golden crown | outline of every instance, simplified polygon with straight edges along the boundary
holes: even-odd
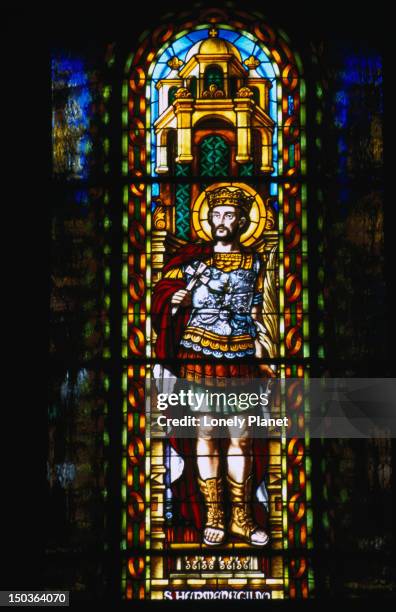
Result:
[[[219,205],[228,205],[242,208],[248,212],[250,211],[254,200],[254,196],[249,195],[243,190],[239,188],[232,190],[226,187],[221,187],[208,192],[207,193],[208,204],[210,210]]]

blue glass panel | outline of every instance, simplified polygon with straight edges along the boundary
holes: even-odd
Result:
[[[179,57],[182,60],[184,60],[187,53],[187,52],[192,45],[187,36],[185,36],[174,42],[172,46],[173,50],[175,56]]]
[[[59,87],[80,87],[88,84],[88,76],[84,67],[83,61],[79,59],[73,59],[65,57],[53,57],[51,64],[51,73],[54,86]]]
[[[167,48],[161,55],[159,59],[161,62],[165,63],[170,59],[173,57],[174,53],[173,53],[171,48]]]
[[[288,98],[288,114],[290,115],[294,113],[294,101],[293,96],[289,95]]]
[[[73,59],[69,57],[54,56],[51,61],[53,113],[52,119],[53,139],[53,170],[55,174],[62,174],[71,179],[88,178],[88,155],[92,147],[92,140],[89,131],[90,118],[92,110],[92,95],[90,89],[89,76],[81,59]]]
[[[256,56],[262,63],[258,66],[256,70],[259,75],[259,76],[273,80],[275,79],[275,74],[274,69],[271,63],[267,61],[267,56],[262,52],[256,55]]]
[[[156,98],[158,96],[158,92],[157,90],[153,91],[155,88],[153,85],[151,88],[151,119],[153,119],[153,117],[157,115],[158,111],[158,106]]]
[[[219,29],[219,37],[229,41],[232,42],[239,38],[240,34],[231,30]]]
[[[156,160],[156,138],[154,133],[152,129],[151,136],[151,160],[152,172],[151,172],[153,176],[157,176],[157,173],[155,172]]]
[[[278,138],[278,129],[275,125],[274,131],[273,142],[273,150],[272,152],[273,156],[273,160],[272,164],[274,168],[273,173],[272,171],[271,176],[277,176],[278,174],[278,144],[277,146]]]
[[[273,144],[273,160],[274,164],[277,163],[278,159],[278,151],[276,143],[274,146]],[[277,133],[275,129],[274,134],[274,141],[276,142]]]
[[[157,195],[158,197],[160,192],[159,188],[159,184],[157,183],[153,183],[152,186],[152,196],[156,197]]]
[[[151,114],[150,113],[151,122],[153,122],[156,120],[158,113],[158,104],[154,102],[152,102],[150,106],[150,110]]]
[[[275,183],[270,183],[270,187],[269,192],[270,190],[270,196],[276,198],[275,200],[271,202],[271,204],[275,211],[278,212],[279,210],[278,193],[278,185]]]
[[[200,40],[207,38],[208,32],[207,28],[202,30],[196,31],[195,31],[188,34],[188,37],[193,43],[194,44]]]
[[[238,40],[234,42],[235,45],[241,53],[244,58],[244,56],[248,57],[252,54],[255,47],[255,43],[244,36],[241,36]]]
[[[154,80],[158,80],[167,76],[171,70],[167,63],[159,62],[155,67],[152,77]]]
[[[262,50],[262,48],[256,45],[255,50],[253,54],[258,57],[258,58],[262,63],[266,63],[270,64],[272,72],[273,72],[272,76],[276,76],[273,70],[270,57]]]
[[[271,99],[270,97],[269,106],[269,114],[271,118],[275,121],[277,121],[277,103],[275,99]]]
[[[157,103],[158,99],[158,91],[156,87],[156,82],[152,82],[151,87],[151,98],[150,96],[151,102],[152,104]]]
[[[89,195],[88,190],[84,189],[78,190],[74,193],[74,203],[78,205],[79,209],[79,216],[83,217],[87,217],[89,213],[89,209],[91,201]],[[71,204],[73,199],[71,194]]]
[[[380,57],[375,55],[369,56],[360,55],[354,55],[346,58],[345,65],[345,71],[341,72],[342,79],[345,85],[361,85],[365,78],[367,81],[367,75],[370,75],[369,80],[373,85],[378,85],[382,84],[382,61]]]
[[[344,128],[347,124],[347,120],[349,101],[346,91],[340,91],[335,93],[335,126],[339,128]]]

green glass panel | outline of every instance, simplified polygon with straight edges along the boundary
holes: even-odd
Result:
[[[206,69],[205,74],[205,78],[204,85],[205,89],[208,89],[210,85],[215,84],[219,89],[223,89],[223,72],[221,68],[215,65],[211,65]]]
[[[176,233],[177,237],[187,240],[189,239],[190,231],[190,227],[189,222],[190,212],[189,208],[190,204],[190,185],[186,184],[177,184],[176,187],[175,199],[176,203]],[[175,169],[175,173],[177,177],[185,177],[190,176],[191,170],[190,165],[184,164],[176,164]]]
[[[239,166],[239,175],[240,177],[244,177],[253,176],[254,170],[254,166],[253,162],[247,162],[249,163],[241,164]]]
[[[213,177],[220,176],[227,176],[229,173],[229,148],[226,142],[220,136],[215,135],[209,136],[202,141],[200,148],[200,172],[202,176],[209,176]]]

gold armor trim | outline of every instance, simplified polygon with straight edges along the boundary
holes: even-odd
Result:
[[[267,533],[265,540],[257,540],[254,533],[261,528],[254,522],[251,509],[252,487],[252,474],[248,475],[242,484],[233,480],[228,473],[227,478],[231,501],[231,518],[229,526],[230,533],[241,538],[249,544],[256,546],[263,546],[267,544],[269,539]]]
[[[230,272],[239,269],[252,269],[253,265],[253,254],[231,253],[215,253],[212,257],[205,259],[204,263],[209,266],[213,266],[225,272]],[[164,278],[173,279],[183,279],[183,270],[179,267],[175,267],[168,271],[164,276]]]
[[[194,327],[187,327],[183,335],[183,340],[189,340],[204,347],[208,347],[214,350],[219,350],[225,352],[231,351],[236,352],[241,350],[245,350],[249,348],[254,348],[254,342],[249,334],[229,337],[227,336],[219,335],[209,331]]]
[[[225,272],[229,272],[238,269],[251,269],[253,264],[253,257],[251,254],[231,253],[214,253],[214,256],[204,262],[208,265],[213,266]]]
[[[222,543],[224,539],[225,524],[223,504],[223,484],[221,478],[214,478],[203,480],[199,477],[198,478],[199,487],[203,495],[207,512],[207,519],[205,527],[205,531],[209,528],[213,528],[221,532],[221,538],[216,542],[209,541],[204,537],[205,544],[210,545],[218,545]]]

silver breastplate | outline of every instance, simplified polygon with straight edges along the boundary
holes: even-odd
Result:
[[[210,332],[224,336],[233,336],[246,335],[255,336],[255,327],[252,321],[251,313],[255,284],[257,277],[257,272],[253,269],[238,269],[226,272],[213,266],[208,266],[201,278],[192,290],[192,311],[188,326],[204,329]],[[192,277],[186,274],[187,282]]]

